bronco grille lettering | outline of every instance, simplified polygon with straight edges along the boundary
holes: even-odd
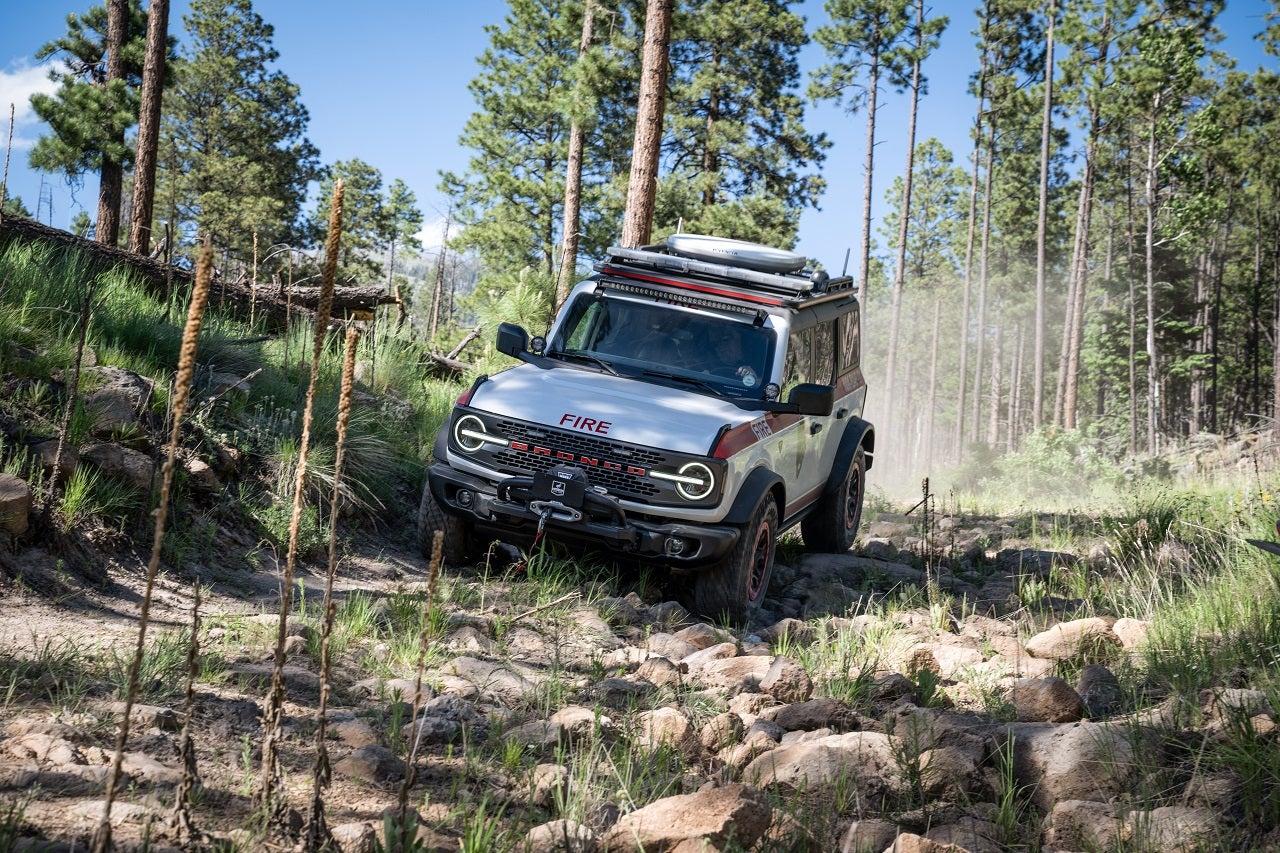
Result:
[[[622,464],[585,455],[531,444],[523,441],[511,440],[508,445],[511,450],[541,456],[554,458],[561,461],[570,462],[588,467],[621,472],[640,477],[646,476],[648,472],[646,468]]]

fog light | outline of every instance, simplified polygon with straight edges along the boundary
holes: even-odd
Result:
[[[473,501],[474,495],[470,490],[464,489],[459,489],[456,494],[456,500],[459,505],[465,507],[470,507]]]
[[[686,541],[678,537],[668,537],[664,543],[664,551],[667,556],[678,556],[684,552],[686,545]]]

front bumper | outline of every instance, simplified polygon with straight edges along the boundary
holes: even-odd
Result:
[[[606,494],[590,492],[581,506],[566,506],[550,500],[530,499],[530,477],[512,477],[495,485],[437,460],[429,470],[429,485],[438,503],[447,512],[471,523],[477,531],[504,540],[533,540],[541,522],[547,534],[559,540],[600,547],[634,557],[667,561],[672,567],[694,567],[715,561],[730,551],[740,537],[740,528],[730,525],[703,525],[684,522],[663,522],[627,514],[617,500]]]

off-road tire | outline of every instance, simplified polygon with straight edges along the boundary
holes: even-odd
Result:
[[[450,566],[458,566],[468,564],[476,556],[474,537],[470,524],[445,512],[436,499],[427,481],[424,485],[417,518],[417,543],[422,556],[430,561],[432,557],[434,539],[436,531],[443,531],[443,561]]]
[[[772,571],[777,541],[778,513],[772,493],[767,493],[755,509],[730,553],[719,562],[696,574],[694,585],[694,603],[697,610],[708,618],[727,618],[731,623],[744,624],[758,610],[767,593]]]
[[[821,498],[813,511],[802,519],[801,529],[806,551],[818,553],[843,553],[849,550],[856,540],[861,520],[865,491],[866,458],[863,449],[858,448],[838,488]]]

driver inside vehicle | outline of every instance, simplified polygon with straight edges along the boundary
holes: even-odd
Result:
[[[724,323],[714,325],[711,332],[713,356],[707,370],[716,375],[735,378],[748,388],[754,387],[759,383],[760,375],[750,362],[743,340],[744,329]]]

